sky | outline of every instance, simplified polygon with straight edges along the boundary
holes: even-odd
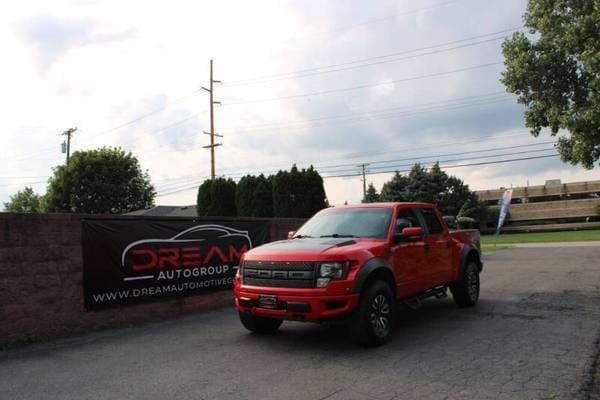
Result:
[[[361,164],[366,164],[367,180],[379,190],[395,170],[404,171],[417,160],[427,167],[436,161],[450,174],[460,177],[473,189],[542,184],[548,179],[560,179],[564,182],[600,179],[599,169],[588,170],[562,163],[553,149],[554,138],[545,133],[534,139],[524,126],[523,109],[499,82],[502,70],[501,40],[521,27],[526,0],[425,0],[376,1],[344,0],[320,1],[161,1],[64,0],[4,2],[0,5],[0,50],[4,56],[0,69],[0,133],[0,204],[26,185],[43,195],[52,168],[66,161],[61,151],[62,131],[77,126],[70,151],[117,146],[135,154],[158,192],[157,205],[194,205],[197,186],[210,175],[209,137],[201,132],[209,130],[209,95],[201,87],[209,85],[209,62],[213,58],[215,86],[215,131],[223,135],[216,150],[216,175],[238,179],[245,174],[271,173],[295,164],[301,168],[314,165],[323,177],[330,204],[357,203],[362,197]]]

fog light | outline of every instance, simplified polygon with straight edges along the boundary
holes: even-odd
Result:
[[[318,278],[317,281],[316,286],[320,288],[326,287],[330,281],[330,278]]]

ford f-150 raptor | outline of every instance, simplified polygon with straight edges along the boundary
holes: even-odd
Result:
[[[389,340],[395,322],[397,302],[403,302],[415,309],[427,297],[445,297],[449,288],[458,307],[472,307],[478,302],[480,284],[479,275],[482,269],[479,232],[475,230],[449,231],[446,223],[435,205],[426,203],[372,203],[359,205],[328,208],[317,213],[296,232],[290,232],[288,239],[269,243],[250,250],[243,255],[235,280],[234,295],[241,322],[248,330],[259,333],[276,332],[283,320],[320,321],[343,317],[348,318],[351,330],[358,342],[368,346],[380,345]]]

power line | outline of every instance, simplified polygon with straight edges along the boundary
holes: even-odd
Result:
[[[513,96],[498,98],[482,101],[448,105],[422,109],[409,110],[401,112],[393,112],[366,114],[349,115],[343,119],[339,117],[323,118],[323,121],[318,121],[314,123],[300,123],[281,126],[275,125],[271,126],[267,125],[262,129],[258,128],[253,129],[243,130],[244,133],[269,130],[269,128],[276,129],[287,129],[287,133],[300,131],[303,130],[349,123],[357,123],[377,121],[386,119],[403,118],[408,118],[433,112],[438,113],[451,111],[474,107],[485,106],[496,104],[513,100]],[[192,149],[190,150],[151,150],[151,152],[166,153],[194,152],[198,149]],[[182,135],[183,139],[190,135]]]
[[[37,176],[0,176],[0,179],[24,179],[41,178],[46,178],[50,176],[44,175],[39,175]]]
[[[427,164],[439,162],[455,162],[471,160],[484,159],[523,154],[538,153],[550,151],[555,151],[555,148],[545,148],[543,149],[538,149],[515,152],[502,153],[496,154],[472,157],[441,160],[435,157],[427,157],[432,159],[426,160],[422,159],[426,157],[416,158],[414,158],[415,162],[413,162],[406,164],[401,164],[380,166],[370,167],[370,171],[386,169],[393,168],[410,167],[416,163],[420,163]],[[334,174],[352,171],[355,171],[354,167],[353,169],[338,170],[330,172],[330,173]]]
[[[321,124],[317,125],[311,123],[316,122],[321,122],[329,120],[339,120],[334,123],[341,123],[368,121],[399,117],[408,117],[425,113],[449,111],[464,108],[494,104],[499,102],[511,100],[513,96],[504,94],[503,92],[494,92],[488,94],[445,100],[437,102],[424,103],[413,106],[401,106],[376,110],[361,114],[352,114],[332,116],[329,117],[325,116],[303,121],[295,121],[288,123],[265,124],[248,127],[248,131],[255,130],[271,126],[281,128],[297,125],[302,125],[298,129],[305,129],[325,125]],[[137,143],[146,137],[164,133],[170,129],[198,117],[201,113],[196,113],[172,123],[141,135],[140,138],[133,139],[129,144]],[[178,150],[152,150],[149,152],[182,152]],[[391,111],[404,109],[406,110],[398,114]],[[142,149],[137,152],[142,155],[145,151]],[[223,130],[231,131],[235,128],[227,128]],[[215,136],[221,137],[223,136],[215,133]],[[423,108],[430,105],[435,107]],[[481,99],[481,101],[474,101],[477,99]],[[445,104],[453,102],[456,104]],[[190,135],[184,135],[181,137],[186,137]],[[333,123],[328,123],[327,125],[332,125]]]
[[[396,153],[403,151],[409,151],[422,150],[436,147],[449,147],[466,144],[510,139],[515,137],[524,136],[530,137],[529,130],[517,130],[510,131],[505,135],[500,135],[492,137],[469,137],[458,140],[439,142],[415,146],[402,146],[384,151],[366,152],[352,153],[329,160],[332,161],[338,161],[359,158],[367,156],[373,156]],[[264,166],[260,167],[263,173],[275,173],[282,168],[287,168],[290,164],[297,163],[293,159],[285,164],[279,164]],[[187,177],[171,178],[163,179],[162,182],[171,181],[179,181],[183,180],[194,181],[200,178],[195,175],[188,175]],[[223,171],[227,176],[242,175],[255,171],[247,169],[243,171]],[[484,152],[516,147],[525,147],[525,145],[519,145],[515,146],[510,146],[503,148],[494,148],[475,151],[470,153]],[[320,169],[336,167],[341,164],[332,164],[322,165],[316,164],[316,167]],[[301,160],[306,164],[312,164],[313,160],[305,160]],[[440,157],[444,155],[431,156],[432,157]],[[270,171],[269,168],[278,168]],[[430,156],[422,155],[421,158]],[[459,154],[466,154],[464,151]],[[396,161],[405,161],[403,159]],[[373,164],[377,161],[371,161]],[[535,145],[541,145],[536,143]]]
[[[421,150],[430,148],[443,146],[448,147],[456,145],[490,141],[502,140],[520,136],[531,136],[528,130],[516,130],[511,132],[515,132],[505,135],[501,135],[489,138],[480,136],[464,138],[465,139],[444,142],[440,142],[422,145],[420,146],[405,146],[383,151],[367,152],[348,154],[342,159],[353,159],[362,157],[366,155],[378,155],[389,154],[405,150]]]
[[[463,0],[450,0],[448,1],[434,4],[430,6],[399,13],[395,13],[388,15],[367,20],[360,23],[333,30],[332,33],[342,32],[348,30],[355,29],[356,27],[368,25],[379,22],[405,16],[414,15],[419,13],[433,10],[453,4]]]
[[[202,91],[202,89],[198,89],[193,92],[185,96],[177,98],[168,104],[164,106],[125,122],[111,128],[109,128],[91,135],[89,136],[92,138],[96,138],[102,136],[130,125],[138,122],[142,120],[166,110],[176,104],[178,104],[192,97],[198,93]]]
[[[474,70],[504,64],[501,60],[500,62],[496,62],[483,64],[446,71],[398,79],[370,84],[366,84],[349,87],[333,89],[302,94],[283,96],[271,98],[246,100],[244,101],[228,101],[226,106],[252,103],[267,102],[281,100],[286,100],[310,96],[315,96],[340,92],[344,92],[361,89],[386,85],[436,77]]]
[[[469,96],[419,104],[393,107],[373,110],[362,113],[357,113],[318,117],[304,120],[300,120],[253,125],[245,127],[241,126],[220,129],[220,131],[231,132],[238,130],[242,130],[246,133],[256,131],[264,130],[268,128],[291,128],[295,130],[307,129],[322,126],[328,126],[340,123],[369,121],[399,117],[408,117],[425,113],[438,112],[442,112],[477,106],[483,106],[505,101],[511,100],[515,97],[502,91],[479,95]],[[194,152],[199,149],[181,150],[153,150],[138,149],[138,152],[167,153],[173,153]],[[191,134],[185,134],[180,137],[185,138],[191,136]],[[393,112],[396,110],[405,110],[399,113]]]
[[[425,157],[429,158],[444,157],[459,155],[481,153],[519,148],[533,147],[538,146],[549,144],[554,144],[558,142],[554,141],[545,141],[536,143],[491,148],[482,150],[464,151],[452,153],[448,153],[435,155],[431,156],[424,155],[413,157],[398,159],[387,160],[371,161],[369,163],[370,165],[414,160],[419,160]],[[339,165],[327,166],[322,166],[318,167],[319,169],[332,168],[349,167],[355,164],[337,164]],[[371,167],[374,168],[379,168],[377,167]]]
[[[484,64],[448,71],[400,79],[372,84],[361,85],[352,87],[327,90],[325,91],[286,96],[274,98],[245,101],[229,103],[227,105],[234,104],[232,105],[240,104],[271,101],[297,98],[302,97],[354,90],[365,88],[391,84],[426,78],[446,75],[454,73],[461,72],[502,64],[502,62]],[[107,133],[111,132],[138,121],[146,117],[157,113],[163,109],[157,110],[118,126],[94,135],[87,136],[92,139]],[[163,131],[191,119],[200,114],[198,113],[189,117],[153,131],[149,134],[152,134]],[[37,152],[20,158],[14,161],[20,161],[40,154],[44,154],[47,152]]]
[[[177,99],[162,108],[157,109],[116,126],[93,134],[87,135],[87,139],[93,139],[110,133],[140,121],[151,116],[159,113],[191,97],[202,90],[198,89],[191,94]],[[38,151],[24,155],[12,161],[22,161],[39,155],[50,154],[49,150],[56,148],[53,146],[51,147],[43,148]],[[201,114],[197,113],[185,118],[174,123],[153,131],[151,134],[162,131],[171,127],[178,125]]]
[[[528,157],[512,159],[491,161],[474,163],[463,164],[455,165],[440,165],[440,168],[444,169],[448,169],[465,167],[486,165],[495,164],[514,162],[555,157],[559,157],[559,154],[554,154],[552,155],[548,155]],[[389,170],[387,171],[380,171],[372,173],[372,175],[388,173],[393,173],[397,172],[401,173],[410,172],[410,170],[404,170],[400,171],[394,170]],[[324,176],[323,179],[334,178],[351,177],[355,177],[358,175],[356,174],[338,175]]]
[[[387,63],[401,61],[426,56],[497,41],[504,39],[506,36],[489,38],[489,37],[516,31],[524,27],[520,26],[490,33],[438,44],[397,52],[340,63],[277,74],[239,81],[230,83],[225,87],[232,87],[258,84],[305,77],[349,70]],[[446,47],[455,44],[467,42],[473,40],[477,41],[452,47],[439,49],[441,47]],[[425,51],[430,49],[431,51],[398,58],[398,56],[408,54]],[[395,57],[388,60],[381,60],[389,57]],[[488,38],[483,40],[478,39]]]
[[[400,17],[412,15],[433,10],[453,4],[464,0],[452,0],[442,3],[438,3],[431,6],[417,9],[406,12],[394,13],[379,17],[373,18],[348,26],[337,28],[327,33],[331,35],[352,30],[358,27],[368,25],[382,21],[389,20]],[[293,37],[274,44],[275,45],[281,45],[296,40]],[[321,45],[331,40],[331,38],[325,38],[319,41]],[[337,38],[340,35],[336,35]],[[296,53],[294,51],[290,53]]]
[[[333,120],[352,118],[352,123],[357,118],[377,119],[375,117],[382,115],[401,115],[394,112],[401,109],[405,113],[416,112],[418,113],[436,111],[443,111],[443,107],[453,107],[477,105],[484,105],[489,101],[502,101],[514,99],[514,96],[503,92],[494,92],[489,94],[473,96],[451,99],[408,106],[399,106],[381,109],[377,109],[364,112],[330,116],[324,116],[310,119],[276,123],[261,124],[257,125],[223,128],[222,131],[231,131],[242,130],[245,132],[261,130],[265,128],[283,128],[292,127],[298,125],[306,125],[310,127],[313,122],[319,122]]]
[[[440,168],[445,169],[459,168],[466,167],[488,165],[506,163],[548,158],[559,157],[558,153],[549,155],[536,156],[502,160],[498,160],[454,165],[440,165]],[[163,197],[177,193],[190,190],[196,189],[199,182],[190,186],[184,187],[164,193],[159,193],[156,197]],[[357,173],[352,174],[322,176],[323,179],[337,178],[352,177],[356,177]],[[393,173],[397,172],[402,173],[410,172],[410,168],[402,171],[394,170],[372,172],[370,175],[374,175],[386,173]]]
[[[438,160],[442,155],[431,156],[425,155],[418,157],[402,159],[395,161],[414,160],[421,160],[425,158],[433,158],[440,162],[452,162],[490,158],[502,157],[508,155],[536,153],[547,151],[552,151],[555,149],[539,149],[520,152],[505,153],[474,157],[446,160]],[[173,187],[165,190],[177,192],[191,185],[194,187],[205,179],[205,177],[198,177],[194,179],[196,180],[185,183],[179,183],[180,187]],[[394,172],[398,167],[402,167],[412,165],[413,163],[409,164],[386,166],[370,167],[370,170],[375,170],[387,168],[396,168],[390,172]],[[337,177],[339,173],[347,172],[347,170],[339,170],[337,171],[331,171],[329,175],[324,176],[322,178]],[[239,173],[232,172],[222,175],[226,177],[233,177],[236,175],[251,173],[252,172],[247,171]],[[500,149],[483,149],[485,150],[466,152],[465,154],[498,150]],[[525,147],[530,145],[518,145],[510,147],[508,146],[501,149]],[[265,171],[263,170],[259,172],[254,171],[254,174],[261,173],[266,174],[276,172],[274,171]],[[325,167],[314,166],[317,170],[322,171]],[[357,173],[347,175],[339,175],[340,177],[345,176],[357,176]],[[169,194],[171,192],[159,194],[162,196]],[[426,160],[422,163],[428,163],[432,161]],[[458,154],[462,154],[460,153],[452,153],[449,155]],[[335,167],[337,166],[329,166],[329,168]],[[364,162],[365,166],[369,163]],[[375,163],[377,162],[369,161],[371,163]],[[336,167],[344,166],[343,164]],[[390,171],[382,171],[386,173]],[[326,170],[324,173],[327,174]]]
[[[474,101],[470,102],[462,101],[455,104],[443,104],[454,100],[439,101],[439,106],[435,107],[418,109],[433,103],[426,103],[415,105],[412,110],[410,106],[402,106],[384,109],[376,110],[361,114],[351,114],[326,117],[320,117],[303,121],[295,121],[288,123],[265,124],[247,127],[246,132],[260,130],[259,128],[266,128],[270,127],[283,128],[292,127],[299,125],[296,130],[316,127],[326,125],[332,125],[339,123],[370,121],[384,119],[399,117],[408,117],[425,113],[450,111],[463,108],[493,104],[510,100],[514,97],[510,95],[504,95],[500,96],[501,91],[492,98],[482,99],[478,102]],[[196,113],[173,123],[145,133],[134,139],[128,142],[128,144],[135,144],[149,136],[165,133],[172,128],[178,126],[199,116],[201,113]],[[181,153],[181,150],[151,150],[147,152],[159,153],[174,152]],[[311,124],[314,122],[322,122],[328,120],[339,120],[326,124]],[[406,109],[406,111],[399,113],[391,113],[397,109]],[[232,131],[235,129],[241,129],[241,127],[223,129],[223,131]],[[144,149],[139,149],[137,154],[144,154]],[[13,161],[21,161],[26,159],[26,157]],[[214,133],[216,137],[222,137],[222,135]],[[473,98],[480,97],[489,95],[483,95],[481,96],[473,96]],[[183,134],[183,138],[190,136]],[[38,154],[51,154],[43,152]],[[189,151],[195,151],[198,149],[188,150]],[[219,146],[218,142],[215,146]]]
[[[38,184],[47,183],[47,181],[34,181],[30,182],[19,182],[4,184],[0,184],[0,187],[20,186],[24,186]]]

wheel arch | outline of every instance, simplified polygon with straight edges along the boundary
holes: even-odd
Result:
[[[483,264],[481,260],[481,255],[479,250],[475,247],[468,244],[464,246],[461,252],[460,263],[459,279],[463,277],[465,271],[467,266],[471,261],[475,261],[480,273],[483,268]]]
[[[363,265],[358,272],[352,287],[352,292],[359,293],[373,280],[382,280],[390,285],[390,287],[395,297],[397,293],[396,283],[392,267],[387,260],[380,258],[373,258]]]

